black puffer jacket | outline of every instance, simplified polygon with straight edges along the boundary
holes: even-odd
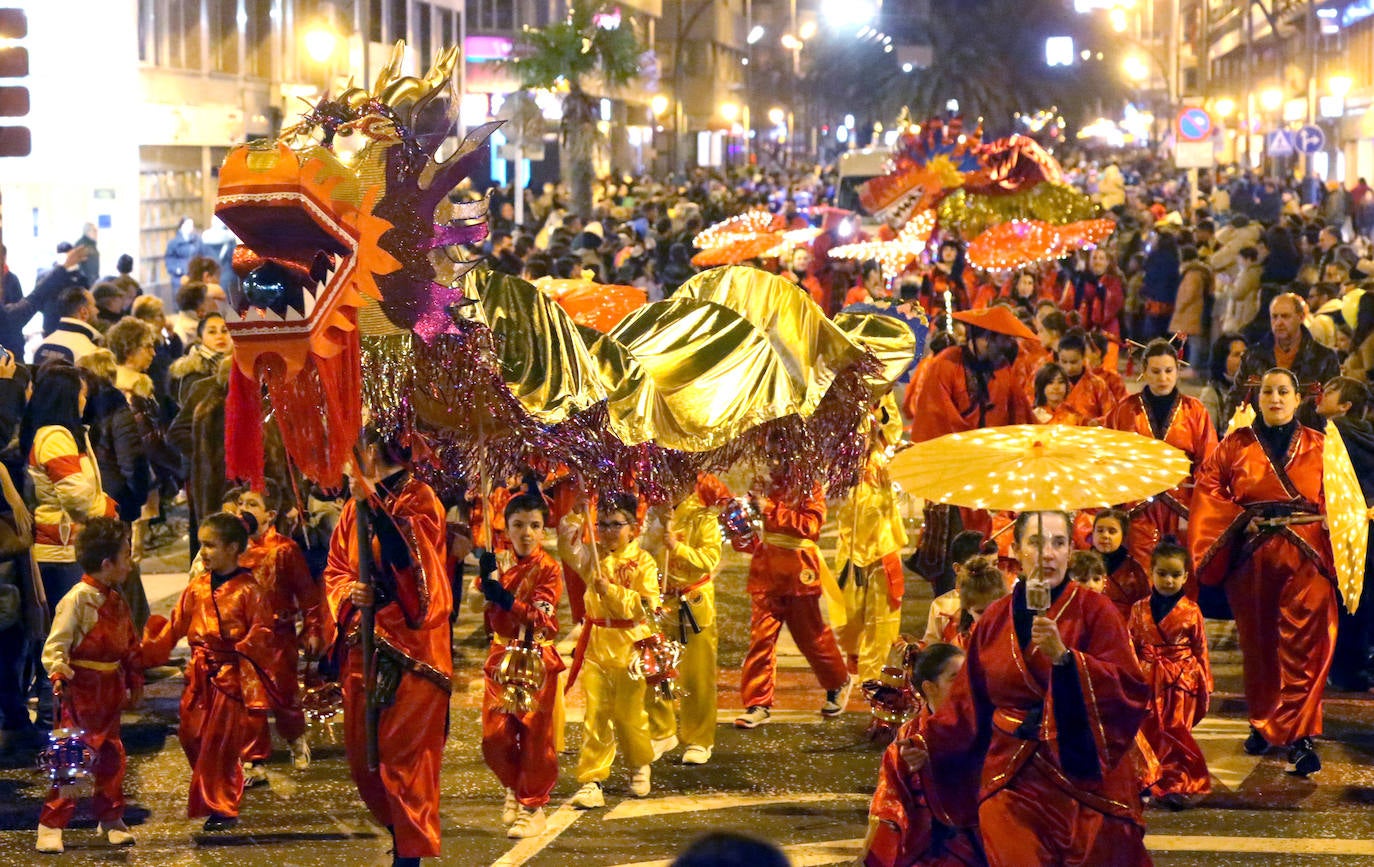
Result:
[[[136,520],[148,498],[151,486],[152,474],[145,441],[135,417],[124,395],[112,384],[102,383],[96,392],[88,397],[86,416],[91,443],[105,492],[116,502],[119,518],[127,522]]]

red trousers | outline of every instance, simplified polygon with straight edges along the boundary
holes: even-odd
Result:
[[[1143,867],[1152,863],[1143,843],[1144,828],[1132,821],[1108,815],[1088,807],[1064,792],[1033,758],[1021,769],[1012,783],[988,797],[979,807],[978,822],[988,863],[992,867],[1022,867],[1026,865],[1083,865],[1087,867]]]
[[[267,673],[275,686],[268,694],[277,731],[288,743],[294,741],[306,732],[305,718],[299,703],[298,661],[299,655],[294,625],[290,631],[275,631],[271,651],[270,669]],[[243,760],[247,762],[263,762],[271,756],[272,744],[268,718],[263,714],[245,746]],[[276,703],[279,695],[283,703]]]
[[[188,817],[195,818],[214,814],[227,817],[237,817],[244,787],[241,760],[246,740],[258,724],[265,724],[267,714],[249,711],[240,699],[231,696],[213,685],[207,685],[203,693],[189,688],[182,695],[178,736],[192,770],[188,799]]]
[[[403,671],[393,704],[382,710],[378,726],[379,766],[376,772],[368,770],[366,754],[366,691],[363,683],[361,653],[356,647],[351,650],[342,677],[345,713],[345,744],[351,775],[366,806],[378,823],[393,830],[397,857],[438,857],[440,853],[439,780],[448,709],[448,693],[436,684],[409,672]]]
[[[776,645],[782,626],[786,625],[795,642],[810,665],[823,689],[828,691],[841,687],[849,675],[832,630],[822,620],[819,595],[797,596],[752,595],[751,602],[750,645],[742,666],[741,694],[744,707],[771,707],[774,699],[776,667]]]
[[[513,790],[522,807],[530,809],[546,805],[558,775],[558,759],[555,743],[554,711],[558,688],[558,675],[546,661],[547,674],[536,699],[536,709],[531,713],[517,716],[504,711],[501,700],[501,687],[497,686],[492,676],[506,650],[505,646],[493,645],[486,666],[485,688],[482,713],[482,751],[486,763],[505,788]]]
[[[570,610],[571,619],[574,624],[582,623],[585,619],[585,600],[586,584],[582,577],[567,563],[562,563],[564,583]]]
[[[120,711],[124,703],[125,685],[123,672],[103,672],[77,667],[67,687],[63,705],[62,724],[84,729],[87,733],[86,741],[94,753],[92,811],[97,820],[105,824],[123,819],[125,802],[122,786],[126,769],[126,757],[120,734]],[[40,813],[40,823],[48,827],[65,828],[74,816],[75,800],[62,794],[62,790],[55,787],[50,790]]]

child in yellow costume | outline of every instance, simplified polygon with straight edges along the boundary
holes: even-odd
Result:
[[[662,624],[667,638],[683,642],[683,653],[679,665],[679,683],[682,688],[680,715],[675,714],[673,703],[654,690],[645,693],[655,759],[677,747],[680,738],[686,744],[681,763],[699,766],[708,762],[713,752],[717,710],[717,650],[718,638],[713,577],[722,553],[722,533],[713,507],[731,498],[729,490],[714,476],[702,474],[692,492],[675,506],[665,528],[658,522],[659,532],[647,533],[653,540],[645,539],[658,561],[663,581],[664,613]]]
[[[654,758],[645,706],[645,682],[630,676],[630,666],[637,654],[635,643],[654,634],[649,619],[660,603],[657,563],[638,545],[637,497],[626,492],[612,492],[600,497],[596,527],[596,553],[582,541],[582,518],[576,514],[567,515],[559,525],[559,557],[589,579],[585,593],[586,617],[568,680],[569,689],[581,673],[586,697],[583,738],[577,764],[577,778],[581,786],[571,801],[575,807],[587,809],[604,807],[603,786],[619,746],[633,771],[630,792],[640,798],[650,792],[650,764]]]
[[[908,540],[887,468],[891,457],[889,449],[899,441],[903,429],[891,393],[884,395],[870,419],[870,450],[861,480],[835,514],[838,531],[837,560],[845,612],[836,636],[841,650],[846,654],[848,667],[859,683],[879,677],[888,649],[899,634],[904,581],[900,555]]]

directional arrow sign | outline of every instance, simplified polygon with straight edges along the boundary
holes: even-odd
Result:
[[[1206,139],[1211,135],[1213,124],[1210,114],[1202,108],[1190,107],[1182,110],[1177,117],[1176,122],[1177,131],[1180,139],[1184,141],[1201,141]]]
[[[1292,155],[1295,150],[1291,133],[1286,130],[1276,130],[1268,135],[1266,143],[1267,152],[1271,156],[1285,156]]]
[[[1314,154],[1320,152],[1325,147],[1325,135],[1321,128],[1314,125],[1308,125],[1301,128],[1293,137],[1293,143],[1297,150],[1304,154]]]

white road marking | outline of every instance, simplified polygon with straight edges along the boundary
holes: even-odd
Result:
[[[1356,839],[1216,836],[1184,836],[1147,834],[1145,840],[1147,848],[1152,851],[1192,852],[1258,853],[1267,854],[1282,853],[1292,855],[1306,854],[1374,856],[1374,839]]]
[[[813,803],[841,800],[853,800],[866,804],[872,799],[868,796],[854,793],[815,793],[772,796],[760,796],[725,794],[690,796],[676,796],[653,799],[623,801],[603,816],[605,821],[663,815],[781,804]]]
[[[570,799],[562,804],[552,815],[548,816],[544,833],[538,836],[521,840],[508,852],[492,863],[492,867],[520,867],[551,844],[555,839],[582,816],[586,811],[573,808]]]
[[[860,711],[849,711],[837,718],[826,718],[821,716],[818,707],[813,710],[791,709],[773,709],[767,724],[779,723],[817,725],[830,723],[856,715]],[[717,714],[717,725],[733,725],[735,718],[742,713],[743,708],[719,708]],[[583,723],[585,716],[585,708],[568,706],[566,713],[566,724]]]

